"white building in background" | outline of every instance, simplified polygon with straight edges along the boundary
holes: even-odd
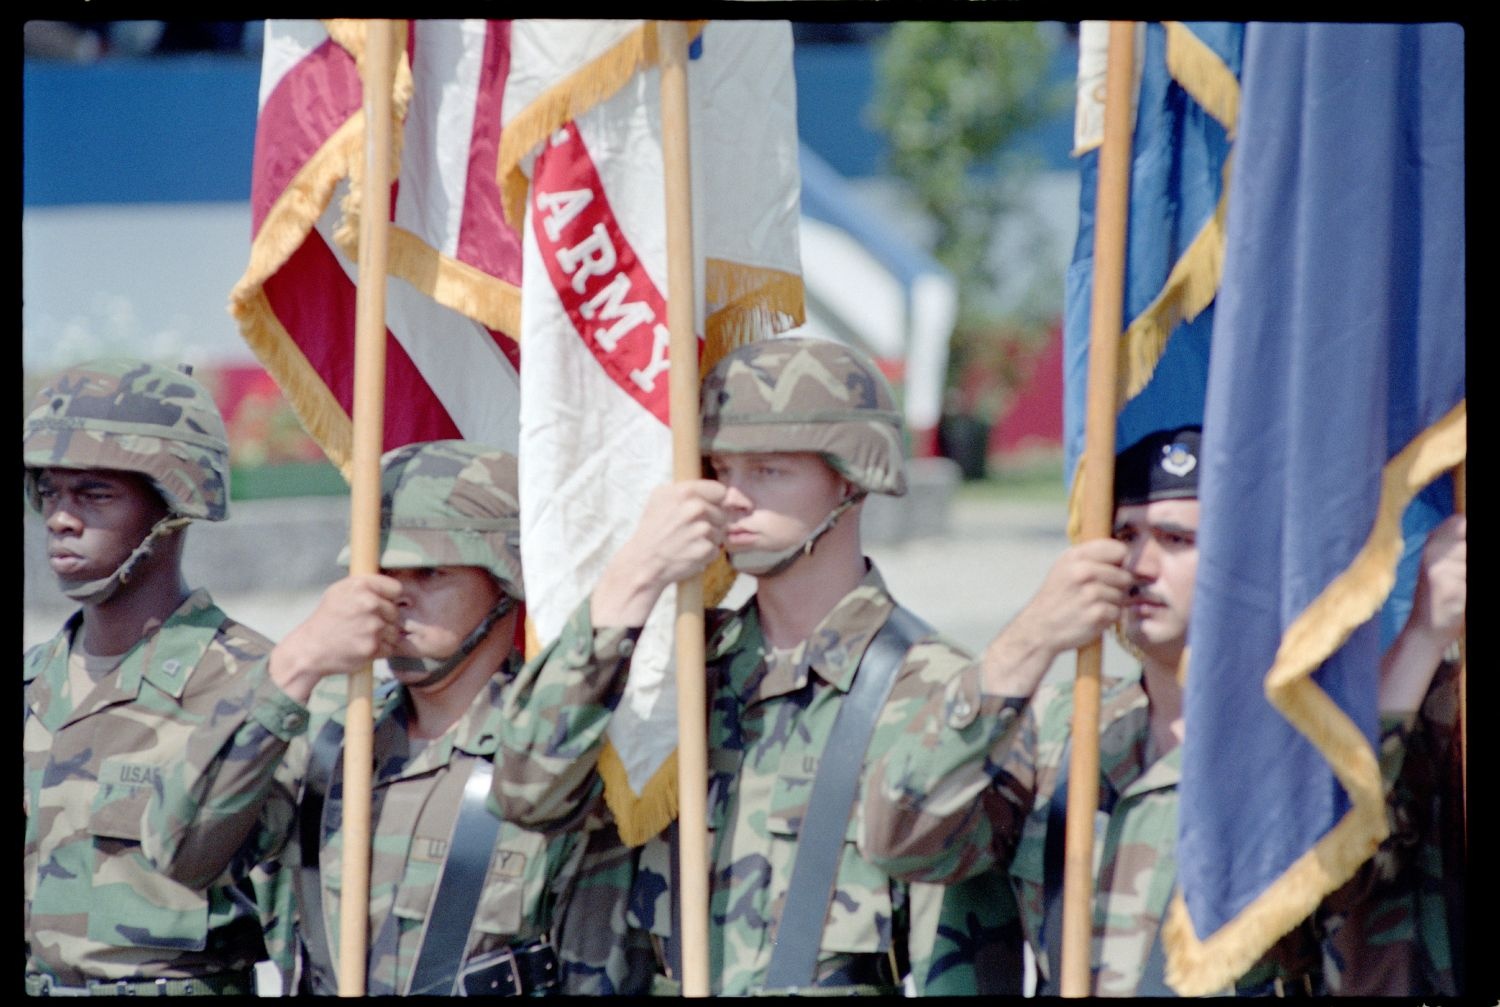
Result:
[[[949,344],[958,310],[958,284],[951,273],[897,229],[886,217],[804,143],[800,156],[802,181],[801,222],[802,265],[808,312],[808,331],[854,344],[877,358],[900,390],[906,421],[918,444],[936,428],[941,414]]]

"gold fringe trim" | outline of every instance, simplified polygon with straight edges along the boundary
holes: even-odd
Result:
[[[604,782],[605,800],[615,818],[622,841],[628,846],[641,845],[661,832],[676,817],[678,790],[677,760],[675,749],[655,771],[640,796],[631,789],[625,768],[610,740],[606,739],[598,764],[600,775]],[[709,607],[719,604],[731,589],[738,575],[721,552],[704,572],[704,600]]]
[[[801,274],[709,257],[705,263],[705,301],[711,308],[705,326],[705,343],[700,363],[700,380],[726,355],[735,349],[770,334],[775,334],[805,323],[805,292]]]
[[[1376,613],[1393,587],[1402,545],[1400,517],[1416,492],[1466,458],[1466,403],[1464,399],[1383,467],[1381,496],[1374,525],[1361,551],[1287,629],[1265,684],[1267,698],[1323,755],[1351,797],[1352,808],[1336,826],[1232,920],[1202,942],[1198,940],[1180,893],[1175,895],[1164,928],[1168,983],[1183,996],[1196,996],[1222,989],[1254,964],[1273,943],[1311,913],[1323,898],[1348,880],[1388,834],[1383,795],[1377,757],[1357,727],[1311,679],[1311,673],[1361,625]]]
[[[520,330],[520,292],[515,286],[436,250],[409,231],[392,225],[388,233],[388,274],[403,279],[436,302],[519,340]],[[364,128],[362,114],[344,151],[344,163],[338,175],[350,178],[350,187],[343,204],[343,214],[332,237],[340,252],[354,262],[358,261],[358,236],[362,196]],[[406,50],[407,24],[401,21],[398,33],[398,58],[392,93],[392,159],[398,166],[404,135],[403,126],[414,90],[414,80]],[[363,71],[366,23],[360,20],[338,19],[324,23],[331,37],[351,54]],[[321,203],[326,208],[328,196]]]
[[[414,88],[414,81],[406,49],[408,25],[405,20],[397,21],[396,62],[392,84],[391,109],[390,177],[393,182],[398,178],[404,137],[404,125]],[[357,156],[350,156],[348,168],[349,189],[342,203],[343,216],[334,229],[332,239],[343,254],[352,262],[358,262],[360,212],[363,204],[364,158],[364,130],[360,129]],[[365,80],[365,43],[368,21],[353,21],[357,27],[346,30],[339,24],[340,36],[333,33],[334,22],[327,26],[331,37],[345,47],[356,60],[361,81]]]
[[[339,181],[348,174],[351,159],[357,158],[362,142],[363,130],[362,113],[354,113],[305,163],[273,204],[252,244],[250,261],[245,272],[230,293],[230,312],[237,315],[237,305],[254,297],[268,278],[281,268],[306,238],[328,205]]]
[[[521,159],[561,126],[583,114],[614,94],[636,73],[656,63],[658,55],[656,26],[650,20],[645,22],[591,61],[546,89],[503,128],[498,155],[497,178],[507,219],[518,231],[522,225],[527,180],[519,166]]]
[[[347,481],[351,481],[352,443],[352,420],[275,315],[263,291],[258,290],[235,305],[243,338],[279,386],[303,425]]]
[[[352,454],[352,421],[271,309],[263,285],[304,242],[327,207],[340,180],[348,176],[352,181],[361,172],[365,122],[362,110],[351,115],[300,168],[272,206],[252,244],[250,263],[230,293],[229,312],[238,321],[243,338],[277,383],[304,427],[348,481]],[[362,63],[367,22],[355,19],[333,19],[322,22],[330,38]],[[399,60],[393,95],[393,109],[403,118],[413,89],[410,68],[405,56],[406,24],[398,25]]]
[[[417,290],[437,302],[489,327],[503,332],[520,341],[520,290],[516,286],[439,252],[429,244],[406,229],[392,226],[389,233],[389,274],[406,280]]]
[[[1164,24],[1167,33],[1166,61],[1169,74],[1202,107],[1220,123],[1233,138],[1237,127],[1240,96],[1240,82],[1216,52],[1204,43],[1184,23],[1167,20]]]
[[[711,607],[718,605],[728,593],[739,575],[729,563],[725,554],[721,552],[704,572],[703,592],[706,606]]]
[[[656,23],[648,20],[591,61],[549,87],[505,126],[502,132],[497,163],[497,180],[507,220],[518,232],[522,225],[529,181],[520,167],[521,160],[559,127],[585,113],[613,95],[636,73],[660,63]],[[689,41],[696,39],[706,25],[705,21],[689,22]]]
[[[1117,368],[1120,409],[1149,383],[1173,330],[1183,321],[1192,321],[1215,299],[1221,281],[1232,158],[1230,154],[1223,165],[1221,194],[1213,213],[1173,267],[1162,289],[1152,303],[1130,324],[1121,343]],[[1233,139],[1237,126],[1240,91],[1239,82],[1220,57],[1181,22],[1164,22],[1167,33],[1166,62],[1171,77],[1206,111],[1219,122]]]
[[[1231,157],[1223,166],[1223,190],[1213,213],[1175,264],[1157,297],[1132,321],[1120,343],[1117,365],[1117,394],[1122,407],[1149,384],[1172,332],[1180,322],[1193,320],[1215,300],[1221,279],[1224,253]]]
[[[1409,444],[1383,467],[1380,501],[1375,524],[1364,546],[1346,571],[1336,578],[1287,630],[1275,662],[1267,678],[1268,691],[1289,685],[1307,674],[1380,609],[1396,581],[1395,571],[1403,546],[1400,518],[1411,499],[1435,478],[1466,458],[1466,398]]]
[[[605,801],[614,817],[621,840],[628,846],[639,846],[654,837],[670,824],[677,814],[677,760],[675,749],[654,773],[641,794],[637,795],[631,790],[625,768],[611,741],[607,738],[598,761],[598,770],[604,782]]]

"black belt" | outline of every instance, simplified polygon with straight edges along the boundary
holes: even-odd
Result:
[[[895,989],[900,987],[900,980],[896,977],[890,955],[877,953],[844,954],[819,965],[812,986],[819,987],[877,986]]]
[[[535,996],[553,993],[559,984],[559,967],[555,950],[544,940],[517,947],[507,946],[473,958],[462,967],[459,978],[461,995]]]

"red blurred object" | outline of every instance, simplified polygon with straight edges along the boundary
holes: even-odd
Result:
[[[1063,414],[1064,402],[1062,329],[1060,325],[1054,327],[1046,344],[1031,362],[1029,378],[1018,389],[1008,405],[990,429],[988,450],[991,455],[1008,455],[1044,448],[1060,448],[1063,440]]]
[[[289,462],[317,462],[325,460],[325,455],[314,439],[304,430],[291,406],[270,374],[258,364],[224,365],[199,370],[196,375],[212,390],[228,430],[232,464],[249,467]]]

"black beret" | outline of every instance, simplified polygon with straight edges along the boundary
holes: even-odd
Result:
[[[1151,433],[1118,454],[1115,461],[1114,492],[1116,506],[1146,503],[1158,500],[1198,497],[1199,458],[1201,430],[1197,425]]]

